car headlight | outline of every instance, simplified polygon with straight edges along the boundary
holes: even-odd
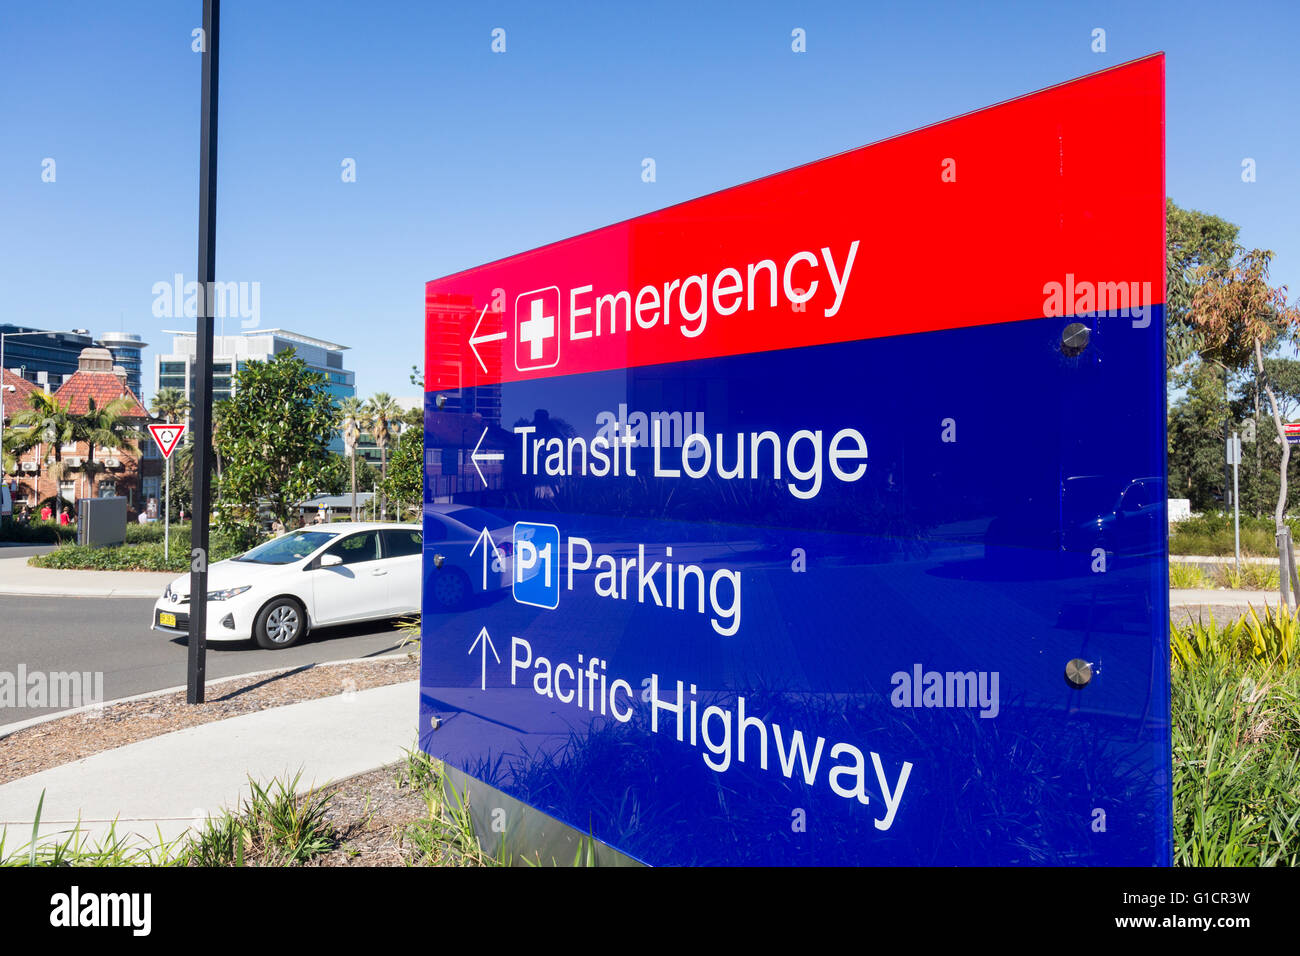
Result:
[[[207,597],[208,601],[222,601],[230,599],[249,590],[251,586],[238,587],[215,591],[208,592]]]

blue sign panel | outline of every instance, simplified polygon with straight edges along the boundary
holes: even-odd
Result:
[[[883,144],[429,284],[421,746],[431,755],[636,858],[652,864],[1164,864],[1170,859],[1161,137],[1162,60],[1154,58]],[[1063,134],[1116,103],[1135,114],[1136,153],[1083,153],[1040,222],[1032,194],[997,229],[1036,228],[1006,248],[980,242],[955,270],[984,270],[995,290],[964,289],[972,304],[915,298],[923,273],[940,289],[946,262],[896,264],[869,248],[856,200],[817,204],[822,183],[847,197],[863,163],[887,147],[935,156],[932,203],[943,203],[940,158],[978,166],[982,152],[1008,149],[1006,127],[1036,146]],[[1040,232],[1076,200],[1090,213],[1048,243]],[[794,223],[787,208],[762,205],[776,195],[799,196],[816,211]],[[1115,176],[1133,187],[1112,201],[1086,188]],[[1066,175],[1043,149],[1044,178]],[[1093,241],[1127,224],[1124,241]]]

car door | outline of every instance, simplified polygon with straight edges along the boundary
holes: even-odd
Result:
[[[314,598],[314,622],[323,624],[379,618],[389,615],[389,571],[381,559],[379,531],[371,530],[347,535],[327,548],[320,556],[335,555],[341,559],[341,564],[329,567],[321,566],[319,558],[314,563],[312,586]]]
[[[422,581],[422,531],[417,527],[397,529],[386,529],[382,531],[384,563],[388,570],[389,602],[390,611],[394,614],[403,614],[419,612],[421,605]]]

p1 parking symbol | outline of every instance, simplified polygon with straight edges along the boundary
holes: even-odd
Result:
[[[551,368],[559,364],[560,320],[560,289],[554,286],[523,293],[515,298],[515,367],[521,371]]]
[[[514,527],[514,570],[512,578],[512,593],[516,602],[548,609],[558,608],[559,592],[559,576],[558,559],[560,548],[560,532],[556,525],[525,522],[517,522]]]

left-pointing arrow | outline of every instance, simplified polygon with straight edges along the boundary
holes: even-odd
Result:
[[[471,455],[471,459],[486,489],[488,483],[481,468],[479,466],[479,461],[503,461],[505,456],[502,452],[480,451],[479,449],[490,428],[485,427],[484,431],[477,442]]]
[[[502,340],[507,338],[507,333],[504,329],[498,332],[479,336],[478,331],[485,316],[488,306],[485,306],[478,319],[469,339],[469,344],[474,355],[484,373],[487,374],[488,371],[476,346],[490,342]]]
[[[476,648],[482,645],[481,689],[486,691],[486,678],[487,656],[490,650],[497,663],[501,662],[485,626],[483,627],[467,653],[472,654]]]

